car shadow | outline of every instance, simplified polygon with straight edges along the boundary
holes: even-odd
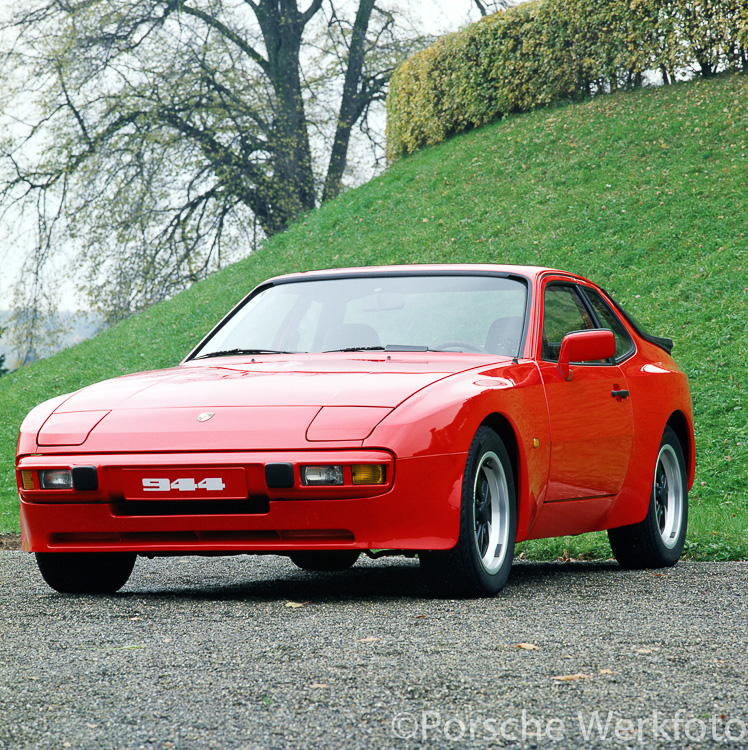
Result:
[[[247,578],[240,581],[216,581],[210,585],[197,579],[193,583],[159,588],[157,583],[141,589],[120,591],[118,597],[136,596],[141,599],[156,598],[185,598],[193,600],[252,600],[258,602],[271,602],[286,601],[310,603],[315,602],[333,602],[413,598],[420,599],[431,598],[430,592],[422,578],[418,564],[410,561],[404,561],[398,564],[378,565],[357,565],[348,570],[336,572],[307,572],[296,569],[290,562],[280,570],[274,566],[273,571],[277,575],[269,575],[260,569],[247,568]],[[248,577],[257,572],[259,577]]]
[[[153,599],[178,599],[224,601],[251,600],[259,603],[284,601],[310,603],[325,603],[355,601],[383,601],[407,599],[432,600],[436,598],[424,581],[417,560],[390,559],[382,561],[360,563],[345,571],[320,573],[301,571],[290,563],[272,566],[271,570],[264,570],[261,563],[255,567],[248,563],[245,577],[238,581],[228,575],[225,580],[214,575],[209,582],[197,577],[189,583],[178,569],[170,569],[170,581],[159,581],[150,573],[151,580],[139,578],[131,586],[115,595],[124,598]],[[529,595],[555,584],[588,580],[592,577],[622,571],[614,561],[580,562],[538,562],[516,561],[509,579],[498,598]]]

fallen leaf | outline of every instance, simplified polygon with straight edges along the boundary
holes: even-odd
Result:
[[[325,688],[329,687],[329,685],[324,683],[314,683],[309,687],[314,688]]]
[[[653,650],[648,648],[637,648],[639,649],[635,649],[635,653],[644,654],[649,654],[653,653]]]
[[[357,639],[357,642],[362,643],[368,643],[376,641],[380,640],[379,639],[378,637],[370,636],[365,638],[359,639]]]
[[[520,649],[529,650],[538,650],[541,648],[531,643],[523,643],[525,642],[516,644],[516,647]]]
[[[285,607],[290,608],[300,608],[304,606],[307,602],[300,603],[296,602],[288,601],[285,603]]]
[[[593,677],[593,675],[591,675],[580,673],[572,675],[566,675],[554,676],[552,679],[560,681],[574,681],[582,679],[589,679]]]
[[[613,670],[609,669],[610,668],[607,668],[599,670],[599,674],[602,675],[613,674]]]

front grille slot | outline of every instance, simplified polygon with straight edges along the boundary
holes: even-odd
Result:
[[[73,545],[91,545],[101,549],[126,545],[134,545],[140,547],[154,547],[158,550],[167,546],[181,545],[184,550],[189,550],[200,544],[244,545],[250,548],[254,545],[260,544],[277,543],[280,539],[278,532],[271,530],[223,530],[205,531],[101,532],[97,533],[77,532],[52,534],[49,539],[49,547],[63,547]]]
[[[227,500],[189,501],[122,501],[110,504],[111,515],[125,517],[184,516],[223,515],[257,515],[269,513],[269,500],[265,498],[251,498],[247,500],[231,501]]]

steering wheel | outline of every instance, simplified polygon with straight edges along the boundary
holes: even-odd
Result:
[[[464,349],[470,352],[483,353],[485,352],[484,347],[469,342],[458,340],[452,340],[437,345],[432,349],[439,350],[460,349]]]

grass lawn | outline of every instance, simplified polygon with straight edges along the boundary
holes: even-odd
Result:
[[[605,286],[650,331],[675,339],[674,356],[691,378],[696,420],[697,462],[686,554],[696,559],[744,559],[748,557],[748,403],[748,336],[745,323],[748,303],[748,76],[732,75],[667,87],[619,93],[585,102],[511,117],[400,161],[383,175],[314,212],[251,256],[183,293],[71,349],[0,379],[0,533],[19,529],[13,460],[18,426],[26,412],[42,400],[107,377],[176,364],[207,329],[260,280],[279,273],[337,266],[421,262],[493,262],[549,265],[578,272]],[[519,545],[526,557],[610,556],[605,533]]]

